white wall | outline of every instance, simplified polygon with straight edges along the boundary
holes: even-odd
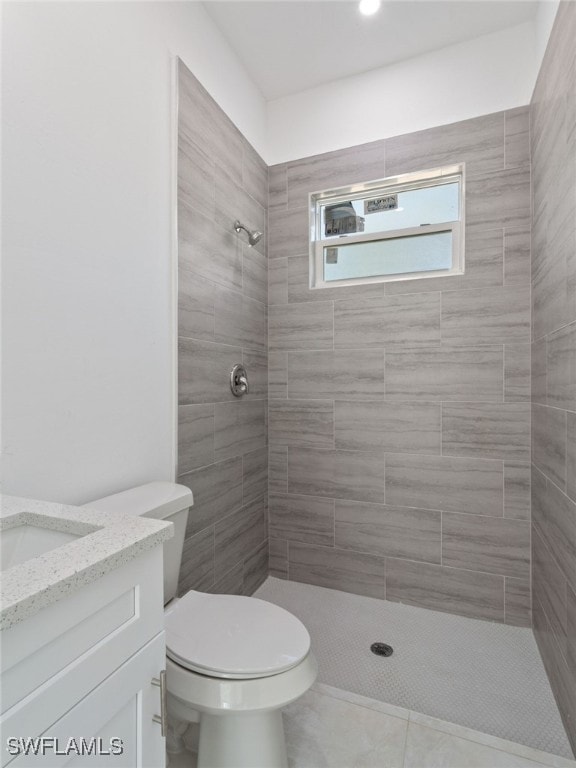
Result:
[[[3,398],[4,492],[75,504],[150,479],[168,479],[173,476],[174,402],[171,265],[171,57],[178,53],[246,135],[260,149],[265,141],[265,102],[201,6],[188,3],[15,3],[3,3]]]
[[[530,100],[540,61],[536,56],[535,24],[528,22],[518,26],[433,52],[404,62],[344,79],[272,101],[268,103],[268,148],[265,158],[269,165],[449,123],[527,104]]]
[[[560,0],[540,0],[535,20],[536,38],[536,51],[539,71],[543,59],[550,36],[556,15],[559,8]]]

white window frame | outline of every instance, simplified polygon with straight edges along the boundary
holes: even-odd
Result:
[[[465,165],[462,163],[343,187],[310,193],[309,198],[310,276],[309,288],[316,289],[353,286],[357,285],[459,275],[464,274]],[[457,221],[372,233],[354,233],[336,237],[323,238],[321,229],[322,223],[321,206],[373,197],[382,197],[395,193],[436,186],[440,183],[449,183],[459,181],[459,217]],[[324,248],[350,245],[355,243],[372,242],[437,233],[452,232],[452,265],[450,269],[412,272],[324,281]]]

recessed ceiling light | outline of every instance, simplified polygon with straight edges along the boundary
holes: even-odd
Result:
[[[381,4],[380,0],[360,0],[359,9],[362,14],[367,16],[375,14],[379,9]]]

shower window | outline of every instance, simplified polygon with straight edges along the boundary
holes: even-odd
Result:
[[[463,226],[464,168],[462,164],[310,194],[310,288],[320,288],[461,274],[464,270]]]

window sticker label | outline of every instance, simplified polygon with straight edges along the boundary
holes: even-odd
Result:
[[[398,208],[398,194],[393,194],[364,201],[364,213],[367,214],[384,211],[395,210]]]

